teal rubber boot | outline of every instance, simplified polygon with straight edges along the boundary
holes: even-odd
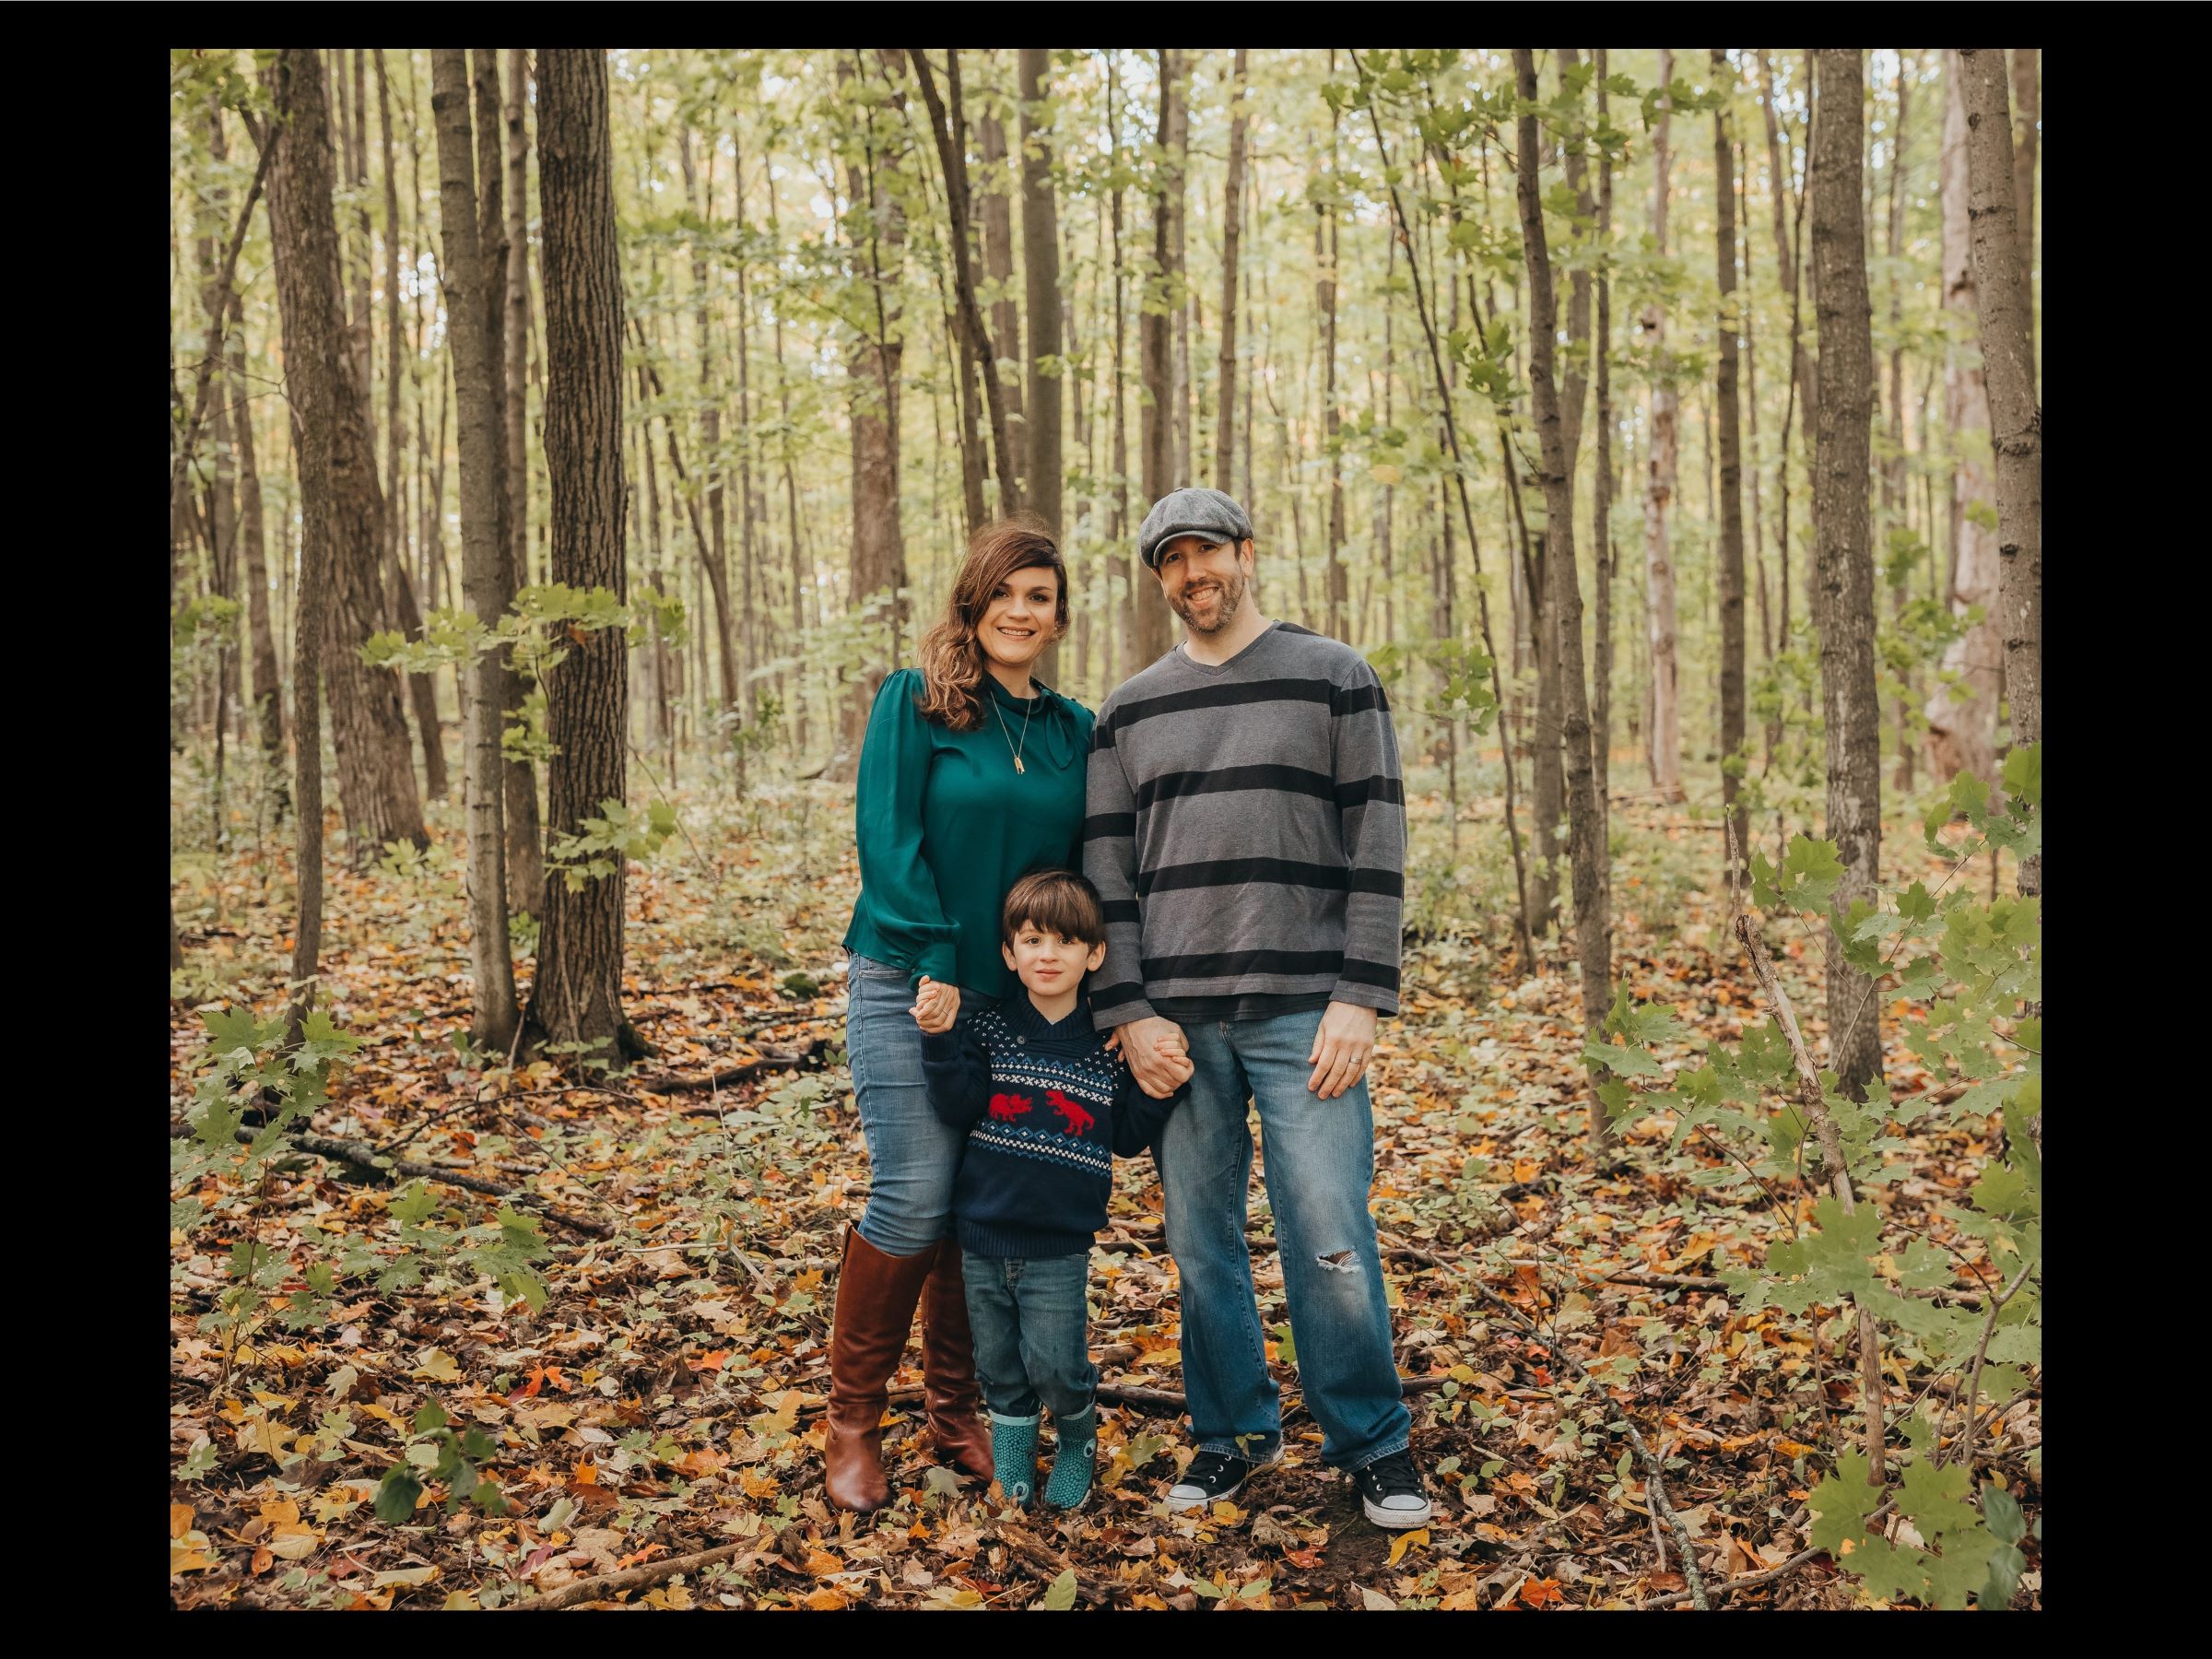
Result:
[[[1046,1505],[1068,1512],[1081,1507],[1090,1493],[1094,1474],[1097,1436],[1097,1409],[1094,1402],[1079,1413],[1056,1420],[1057,1445],[1044,1493]]]
[[[1008,1501],[1027,1509],[1034,1494],[1036,1480],[1036,1447],[1041,1417],[1009,1418],[992,1411],[990,1418],[994,1479]]]

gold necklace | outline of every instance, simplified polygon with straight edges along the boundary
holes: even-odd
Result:
[[[1021,755],[1026,747],[1027,733],[1036,702],[1041,700],[1041,692],[1029,700],[1025,712],[1023,736],[1018,747],[1004,719],[1003,712],[994,695],[991,700],[993,707],[1002,729],[1002,735],[1007,742],[1014,769],[1018,774],[1026,772]]]

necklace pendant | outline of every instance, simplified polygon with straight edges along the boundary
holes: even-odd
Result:
[[[1026,769],[1020,757],[1017,754],[1013,760],[1014,768],[1018,774],[1025,772]]]

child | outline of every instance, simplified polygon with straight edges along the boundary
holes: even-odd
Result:
[[[1183,1090],[1162,1101],[1147,1095],[1094,1028],[1081,983],[1105,958],[1103,909],[1092,885],[1071,870],[1047,869],[1021,877],[1001,905],[1002,952],[1023,991],[924,1041],[924,1067],[931,1106],[946,1124],[971,1131],[952,1198],[979,1379],[990,1411],[995,1478],[1008,1500],[1026,1506],[1034,1489],[1040,1406],[1053,1411],[1058,1443],[1042,1496],[1049,1506],[1072,1511],[1087,1499],[1094,1474],[1097,1371],[1088,1358],[1087,1273],[1091,1239],[1105,1225],[1112,1155],[1131,1158],[1154,1142]],[[1162,1046],[1186,1085],[1193,1068],[1178,1048]]]

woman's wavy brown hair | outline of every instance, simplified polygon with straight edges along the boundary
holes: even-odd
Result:
[[[955,579],[945,616],[924,635],[918,650],[924,690],[916,704],[924,717],[962,733],[975,729],[984,718],[986,665],[975,630],[996,588],[1024,569],[1047,568],[1055,573],[1057,584],[1053,639],[1065,637],[1069,624],[1068,576],[1062,555],[1051,535],[1041,525],[1020,520],[1000,520],[983,526],[972,537],[968,553]]]

